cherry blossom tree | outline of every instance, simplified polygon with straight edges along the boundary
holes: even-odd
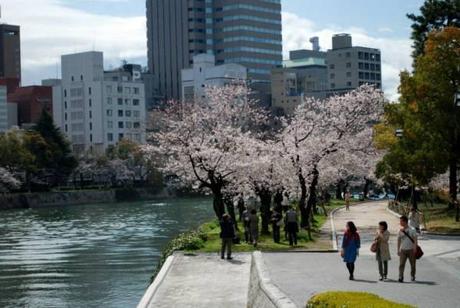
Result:
[[[21,182],[11,173],[6,169],[1,167],[0,168],[0,192],[8,192],[12,190],[20,188]]]
[[[256,127],[266,120],[266,115],[255,107],[256,102],[250,99],[248,87],[240,85],[229,85],[224,87],[214,88],[207,88],[205,99],[191,103],[171,103],[169,108],[163,112],[161,130],[150,135],[151,144],[144,148],[145,155],[153,162],[167,175],[171,175],[177,177],[183,185],[212,193],[214,199],[213,206],[216,216],[220,219],[225,211],[224,198],[225,189],[235,178],[241,166],[243,152],[241,149],[243,140],[248,140]]]
[[[350,153],[354,151],[364,149],[372,139],[372,125],[379,120],[383,111],[384,98],[381,92],[367,85],[343,95],[331,97],[323,101],[310,98],[306,99],[296,110],[291,118],[284,121],[284,128],[280,134],[279,138],[283,145],[285,158],[291,162],[288,173],[297,177],[296,185],[300,191],[299,202],[299,209],[301,213],[301,227],[308,227],[311,212],[316,200],[316,193],[319,182],[320,170],[320,163],[334,153]]]

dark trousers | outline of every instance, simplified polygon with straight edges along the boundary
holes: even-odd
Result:
[[[381,277],[387,277],[388,271],[388,261],[384,261],[378,260],[378,263],[379,273]]]
[[[249,243],[250,241],[250,236],[249,232],[245,227],[244,235],[246,243]]]
[[[292,245],[297,245],[297,232],[293,231],[289,231],[288,233],[289,243],[292,247]]]
[[[350,276],[353,276],[354,275],[355,265],[354,263],[346,263],[347,268],[349,272]]]
[[[273,224],[273,239],[275,243],[279,243],[280,241],[280,227],[275,224]]]
[[[221,257],[224,258],[225,256],[225,252],[227,252],[227,258],[229,258],[231,257],[232,249],[232,243],[233,239],[231,238],[222,238],[221,253]]]

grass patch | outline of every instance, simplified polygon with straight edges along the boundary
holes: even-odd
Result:
[[[273,240],[272,234],[259,234],[259,239],[257,248],[255,248],[251,245],[244,242],[244,232],[242,224],[239,222],[239,236],[241,240],[241,244],[233,245],[232,249],[236,252],[250,252],[255,250],[268,251],[312,250],[326,250],[331,249],[331,244],[328,236],[322,239],[320,231],[321,227],[328,221],[328,217],[324,215],[323,208],[319,207],[321,213],[314,215],[315,222],[311,231],[312,239],[310,239],[306,230],[301,229],[298,235],[298,245],[294,247],[291,247],[288,240],[286,240],[283,227],[281,229],[281,239],[280,243],[275,243]],[[218,221],[217,220],[203,224],[199,229],[200,231],[206,234],[206,240],[203,247],[197,250],[197,252],[212,253],[220,251],[221,241],[220,236],[220,227]],[[328,214],[334,209],[345,205],[343,200],[331,200],[330,204],[324,208]],[[269,229],[271,233],[271,223]]]
[[[418,206],[419,211],[423,212],[423,222],[426,229],[430,232],[435,232],[449,234],[460,234],[460,222],[455,222],[456,209],[449,209],[448,204],[444,203],[432,203],[434,204],[426,203],[420,203]],[[410,205],[402,203],[399,207],[393,207],[391,208],[400,214],[409,215]]]
[[[382,298],[376,295],[370,293],[358,292],[326,292],[317,295],[310,299],[306,306],[308,308],[410,308],[415,307],[409,305],[393,302]]]

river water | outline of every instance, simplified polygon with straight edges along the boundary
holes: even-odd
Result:
[[[163,248],[171,239],[181,232],[186,231],[213,217],[211,202],[207,199],[177,199],[173,200],[99,205],[88,205],[58,208],[0,211],[0,307],[135,307],[145,291]]]

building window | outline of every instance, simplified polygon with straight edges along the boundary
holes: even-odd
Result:
[[[140,122],[134,122],[133,124],[133,128],[137,129],[140,128]]]
[[[359,77],[360,79],[364,79],[364,73],[363,72],[359,72]]]
[[[331,74],[330,75],[330,79],[334,79],[335,78],[335,74],[333,73]]]
[[[67,121],[68,117],[66,112],[65,115],[65,121]]]
[[[125,99],[125,105],[128,106],[130,105],[130,100],[129,99]]]
[[[92,119],[92,111],[89,111],[89,118]]]
[[[352,86],[352,82],[348,81],[347,84],[348,87],[351,87]]]
[[[132,122],[126,122],[126,127],[127,129],[131,129],[132,127]]]
[[[334,64],[330,64],[329,67],[331,69],[335,69],[335,65]]]
[[[118,128],[123,129],[124,127],[124,122],[120,121],[119,123],[118,121]]]
[[[112,98],[110,97],[107,98],[107,103],[108,105],[112,105]]]
[[[133,111],[133,117],[139,118],[140,116],[140,111]]]
[[[133,99],[133,105],[135,106],[139,106],[140,104],[140,100],[138,99]]]
[[[93,142],[93,136],[94,135],[90,134],[90,142]]]
[[[358,52],[358,58],[360,59],[364,59],[363,52]]]
[[[113,142],[113,133],[109,133],[108,132],[107,137],[108,142]]]
[[[347,77],[351,77],[352,75],[352,73],[351,72],[347,72],[346,75]]]
[[[124,134],[120,133],[119,136],[119,141],[120,141],[124,138]]]
[[[351,53],[350,52],[346,52],[346,57],[349,58],[351,57]]]
[[[123,110],[118,110],[118,117],[123,117]]]
[[[365,63],[365,69],[368,70],[369,70],[370,66],[369,67],[369,63]]]
[[[92,101],[93,100],[89,99],[89,107],[92,107]]]
[[[74,76],[71,76],[71,81],[74,82]]]
[[[119,93],[123,93],[123,87],[119,86],[117,88],[117,92]]]
[[[83,81],[83,75],[81,75],[80,78],[81,81]]]
[[[107,124],[107,128],[109,129],[113,129],[113,122],[112,121],[108,121]]]
[[[140,93],[139,88],[135,87],[133,89],[134,94],[139,94]]]
[[[89,126],[91,132],[93,128],[93,126],[91,122],[90,121]]]
[[[106,92],[110,94],[111,92],[112,94],[112,86],[108,85],[107,87],[106,85]]]
[[[130,110],[126,110],[125,112],[125,116],[127,117],[131,117],[131,111]]]
[[[118,105],[122,106],[123,104],[123,99],[122,98],[118,98]]]
[[[67,97],[67,91],[68,90],[64,89],[64,97]]]
[[[106,111],[107,116],[112,117],[113,113],[113,111],[109,109]]]
[[[66,123],[65,128],[65,132],[68,132],[68,125]]]
[[[125,89],[125,94],[131,94],[131,88],[127,87],[125,87],[124,91]]]
[[[335,83],[331,83],[330,87],[331,85],[331,89],[334,89],[335,87]]]
[[[352,66],[351,62],[347,62],[346,64],[346,68],[351,68]]]
[[[67,109],[67,101],[64,102],[65,109]]]
[[[89,86],[88,91],[89,95],[92,95],[92,88],[90,87]]]

